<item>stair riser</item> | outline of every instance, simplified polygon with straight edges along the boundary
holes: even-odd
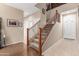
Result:
[[[33,41],[33,43],[35,43],[39,44],[39,41]],[[42,42],[44,41],[43,39]]]

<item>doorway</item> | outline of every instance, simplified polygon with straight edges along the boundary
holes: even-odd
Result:
[[[77,21],[76,23],[77,19],[77,12],[71,12],[67,11],[69,12],[66,11],[62,16],[62,20],[63,24],[62,22],[63,28],[63,38],[66,39],[76,39],[76,34],[77,30],[76,32],[77,27],[76,29],[77,25]]]

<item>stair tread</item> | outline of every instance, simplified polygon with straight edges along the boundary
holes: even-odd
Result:
[[[47,36],[43,35],[42,34],[42,38],[45,38]],[[35,36],[35,39],[38,39],[39,37],[40,36]]]
[[[49,24],[45,25],[45,27],[48,26],[52,26],[52,24]]]
[[[35,38],[35,39],[33,40],[38,41],[40,40]]]
[[[42,35],[47,36],[47,33],[42,33]]]
[[[39,38],[38,40],[36,39],[35,39],[31,42],[36,43],[40,44],[39,43]],[[44,40],[42,38],[42,44]]]
[[[39,46],[37,43],[34,43],[32,41],[29,47],[33,48],[37,50],[38,50]]]
[[[48,33],[50,31],[43,31],[43,33]]]
[[[49,27],[54,25],[52,24],[49,24],[45,25],[45,27]]]
[[[34,38],[31,42],[35,42],[33,41],[37,42],[40,40],[38,38]]]
[[[35,45],[34,46],[38,47],[38,43],[31,42],[30,46],[31,45]]]

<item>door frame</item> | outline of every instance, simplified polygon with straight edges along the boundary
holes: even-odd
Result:
[[[64,40],[64,30],[63,26],[64,28],[63,23],[63,15],[72,14],[76,14],[77,18],[76,19],[76,37],[75,41],[77,38],[77,27],[78,15],[78,10],[76,8],[75,11],[71,12],[71,11],[73,10],[67,10],[70,11],[69,13],[64,13],[67,12],[67,11],[61,13],[61,17],[62,27],[62,37]]]

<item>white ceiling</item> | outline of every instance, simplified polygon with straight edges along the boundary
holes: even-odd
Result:
[[[36,6],[35,8],[36,3],[6,3],[6,5],[8,5],[12,7],[14,7],[23,11],[24,11],[24,16],[27,16],[35,12],[39,11],[39,10]]]

